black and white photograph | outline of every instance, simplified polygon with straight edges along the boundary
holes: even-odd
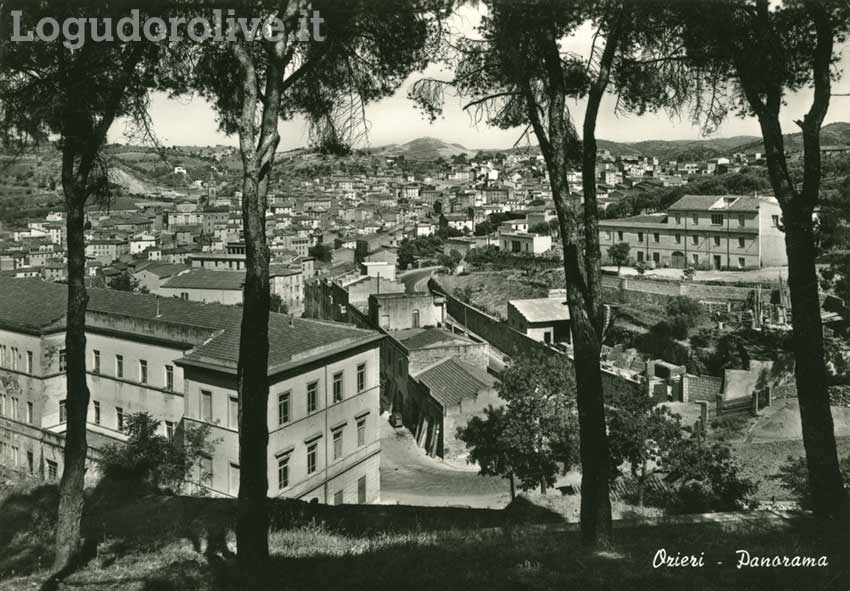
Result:
[[[850,590],[850,0],[0,0],[0,591],[153,591]]]

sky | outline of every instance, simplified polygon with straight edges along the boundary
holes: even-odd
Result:
[[[462,108],[461,98],[447,96],[443,116],[431,124],[406,96],[412,84],[423,76],[449,78],[451,73],[432,65],[425,71],[412,74],[394,95],[368,106],[366,112],[370,128],[367,139],[360,147],[400,144],[422,137],[434,137],[450,143],[458,143],[470,149],[489,149],[510,148],[521,136],[523,129],[500,130],[476,123]],[[620,142],[634,142],[646,140],[683,140],[744,135],[760,136],[758,124],[754,118],[742,119],[731,115],[712,136],[703,136],[699,128],[686,119],[679,120],[662,113],[639,116],[618,114],[614,112],[615,97],[605,96],[598,119],[597,138]],[[160,93],[151,98],[151,117],[156,134],[164,145],[238,145],[238,138],[221,133],[217,126],[215,110],[202,99],[189,97],[174,100]],[[787,133],[799,131],[793,120],[801,119],[811,101],[811,92],[803,91],[788,96],[782,119],[783,130]],[[303,120],[296,119],[281,123],[281,151],[310,145],[308,130]],[[474,29],[480,16],[476,9],[467,8],[453,20],[452,26],[460,35],[475,36]],[[562,43],[562,49],[585,55],[589,52],[592,30],[584,28]],[[833,97],[826,122],[850,121],[850,97]],[[125,125],[119,122],[110,132],[110,142],[126,142]],[[575,120],[580,122],[584,113],[584,100],[571,103],[570,109]],[[850,93],[850,75],[845,79],[834,84],[833,93]],[[850,48],[845,47],[838,68],[850,73]]]

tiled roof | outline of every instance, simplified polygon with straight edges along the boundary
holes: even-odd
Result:
[[[409,333],[406,331],[400,331],[396,334],[396,338],[409,350],[423,349],[441,345],[452,344],[471,344],[471,341],[441,328],[429,328],[424,330],[416,329],[412,329]]]
[[[747,195],[684,195],[683,197],[668,207],[668,211],[696,211],[719,210],[750,211],[758,211],[759,200],[759,196]]]
[[[161,263],[153,262],[137,270],[136,272],[146,271],[155,275],[161,278],[164,277],[169,277],[184,271],[188,271],[190,267],[184,264],[168,263],[167,262]]]
[[[219,290],[241,290],[244,283],[245,273],[234,271],[219,271],[200,269],[192,269],[168,279],[161,287],[166,288],[202,289]]]
[[[487,372],[469,364],[451,358],[447,358],[418,373],[414,377],[429,388],[432,397],[444,406],[455,406],[464,400],[474,398],[480,391],[491,388],[499,381]]]

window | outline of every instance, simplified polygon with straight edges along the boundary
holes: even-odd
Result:
[[[10,409],[9,416],[14,420],[18,420],[18,411],[19,399],[16,397],[11,397],[10,402]]]
[[[742,269],[745,267],[745,260],[743,257],[739,257],[738,260],[738,267]]]
[[[12,346],[11,351],[11,367],[14,371],[18,369],[18,355],[19,357],[18,349]]]
[[[32,351],[27,351],[26,354],[26,372],[30,374],[34,373],[33,372],[33,355]]]
[[[313,382],[307,385],[307,412],[310,413],[317,411],[318,401],[318,382]]]
[[[200,458],[199,465],[199,482],[203,484],[208,484],[212,482],[213,476],[213,469],[212,458],[204,456]]]
[[[34,452],[30,450],[26,454],[27,458],[27,462],[29,474],[35,474]]]
[[[143,384],[147,384],[148,378],[148,368],[146,360],[139,360],[139,381]]]
[[[228,426],[233,429],[238,429],[238,399],[233,397],[228,397]]]
[[[637,254],[637,260],[638,262],[642,262],[644,259],[644,255],[643,251],[638,251]]]
[[[367,487],[366,476],[362,476],[357,480],[358,500],[358,504],[365,504],[367,499]]]
[[[240,469],[237,464],[229,463],[229,493],[233,496],[237,496],[239,491],[240,477]]]
[[[175,423],[172,421],[165,421],[166,436],[169,441],[174,440],[175,430]]]
[[[722,225],[723,223],[723,215],[721,214],[712,214],[711,217],[711,224],[714,225]]]
[[[340,428],[333,433],[333,459],[336,460],[340,459],[342,457],[343,449],[343,429]]]
[[[307,474],[312,474],[316,472],[317,468],[317,444],[312,442],[307,448]]]
[[[777,215],[772,215],[772,226],[774,227],[778,227],[779,225],[779,216]]]
[[[693,225],[699,225],[699,216],[696,214],[695,213],[692,217],[692,221]]]
[[[656,264],[660,263],[660,253],[658,252],[653,252],[652,255],[652,259]]]
[[[721,244],[721,240],[719,236],[714,236],[713,239],[714,246],[719,247]]]
[[[694,235],[692,237],[692,244],[697,245],[698,243],[698,236]]]
[[[338,403],[342,401],[343,397],[343,372],[340,372],[333,375],[333,402]]]
[[[181,292],[180,297],[183,300],[187,300],[189,299],[189,295],[188,292]]]
[[[366,387],[366,363],[362,363],[357,366],[357,389],[358,393],[364,391]]]
[[[66,352],[65,348],[59,351],[59,372],[65,372],[67,367]]]
[[[699,256],[698,254],[694,254],[693,253],[692,258],[694,264],[698,264],[699,262]]]
[[[94,419],[94,424],[100,425],[101,421],[101,409],[99,401],[93,401]]]
[[[741,215],[739,215],[738,218],[738,225],[741,227],[745,226],[745,216]]]
[[[11,462],[14,467],[17,467],[19,463],[19,455],[20,451],[18,446],[11,446]]]
[[[116,369],[116,377],[123,378],[124,370],[124,360],[122,355],[115,355]]]
[[[33,424],[34,416],[33,409],[34,411],[33,403],[28,401],[26,404],[26,420],[27,424]]]
[[[6,346],[4,345],[0,345],[0,366],[6,366]]]
[[[742,249],[745,248],[746,244],[746,242],[745,238],[741,237],[739,238],[738,239],[738,247]]]
[[[660,241],[660,234],[658,233],[654,233],[653,236],[653,240],[655,243],[659,243]]]
[[[93,374],[99,374],[101,370],[101,354],[99,350],[93,350]]]
[[[278,396],[278,421],[281,426],[289,422],[290,418],[290,392],[285,392]]]
[[[48,480],[56,480],[58,477],[58,466],[57,462],[50,460],[46,460],[47,468],[47,476]]]
[[[623,241],[624,239],[624,234],[622,231],[618,231],[618,239],[619,241]]]
[[[173,366],[169,365],[165,365],[165,389],[169,391],[174,391],[174,370]]]
[[[637,234],[639,243],[642,243],[644,239],[644,235],[642,232],[638,232]]]
[[[676,244],[680,244],[681,242],[681,234],[676,234],[675,233],[674,238]]]
[[[64,424],[67,420],[66,401],[61,399],[59,402],[59,420],[60,424]]]
[[[121,432],[125,431],[125,416],[124,411],[122,407],[116,407],[117,430]]]
[[[201,419],[208,422],[212,422],[212,393],[209,391],[201,390]]]
[[[361,447],[365,446],[366,442],[366,418],[364,417],[357,420],[357,446]]]
[[[288,454],[278,458],[278,463],[277,467],[278,473],[278,489],[283,490],[289,486],[289,456]]]
[[[6,412],[6,395],[4,394],[0,394],[0,416],[5,416]]]
[[[412,313],[412,328],[419,328],[420,326],[420,315],[419,310],[413,310]]]
[[[342,505],[344,502],[344,490],[340,490],[335,493],[334,492],[333,503],[335,505]]]
[[[677,214],[675,216],[675,223],[677,224],[681,224],[681,215]]]

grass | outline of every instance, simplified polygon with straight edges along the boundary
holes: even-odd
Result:
[[[717,522],[673,526],[615,529],[614,547],[609,552],[589,553],[582,548],[578,533],[556,522],[544,527],[532,525],[544,516],[551,522],[551,513],[460,510],[358,506],[323,507],[292,501],[274,505],[270,543],[272,558],[267,568],[257,574],[263,589],[327,590],[376,589],[584,589],[718,590],[723,589],[847,589],[850,560],[838,554],[844,546],[803,519]],[[97,542],[96,551],[85,565],[64,580],[61,589],[84,591],[164,591],[244,589],[245,578],[234,561],[233,500],[153,496],[122,504],[93,498],[85,523],[86,535]],[[0,591],[39,589],[47,577],[56,487],[42,486],[15,490],[7,494],[0,509]],[[830,567],[806,569],[770,568],[737,570],[735,549],[746,549],[753,555],[827,555]],[[705,555],[705,569],[654,569],[651,560],[661,547],[672,553]]]

